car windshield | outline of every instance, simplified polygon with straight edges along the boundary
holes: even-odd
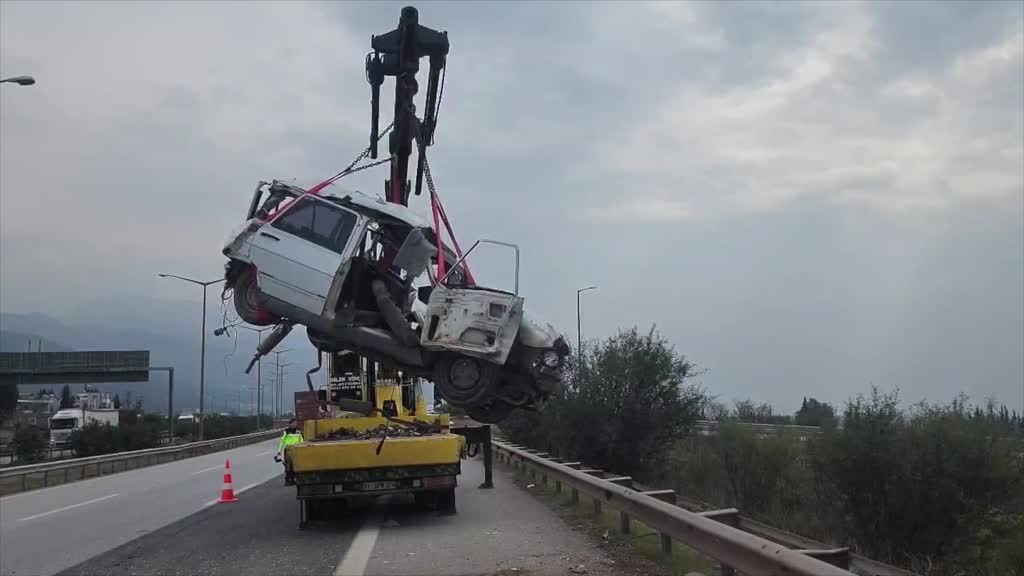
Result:
[[[50,428],[57,430],[67,429],[71,429],[75,427],[76,419],[74,418],[61,418],[57,419],[52,419],[50,422]]]

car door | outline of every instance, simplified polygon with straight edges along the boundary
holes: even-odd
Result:
[[[254,237],[250,257],[257,270],[260,290],[268,295],[318,315],[322,312],[336,272],[343,261],[346,247],[359,219],[358,214],[320,198],[311,195],[301,197],[279,217],[261,227]]]

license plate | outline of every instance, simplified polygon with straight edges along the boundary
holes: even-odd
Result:
[[[374,491],[395,489],[398,485],[397,481],[376,481],[374,482],[364,482],[362,485],[362,490],[367,491]]]

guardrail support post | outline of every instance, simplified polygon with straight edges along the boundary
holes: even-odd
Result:
[[[602,504],[601,502],[597,497],[593,498],[593,510],[596,515],[600,515],[601,514]]]
[[[548,477],[546,473],[542,472],[541,479],[541,481],[542,485],[546,487],[548,484]]]
[[[661,553],[667,556],[671,556],[672,552],[672,540],[669,535],[664,533],[660,533],[660,543]]]
[[[562,483],[560,480],[556,480],[555,483],[555,493],[557,494],[561,494],[562,488]]]
[[[631,522],[630,518],[628,514],[620,511],[619,514],[619,525],[620,533],[626,535],[630,534],[631,528]]]
[[[579,492],[577,488],[573,487],[571,490],[571,502],[575,505],[579,503]]]

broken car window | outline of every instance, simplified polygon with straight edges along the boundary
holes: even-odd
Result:
[[[337,253],[342,252],[355,225],[357,219],[355,215],[343,209],[307,197],[297,200],[297,204],[277,220],[273,222],[272,226]]]

